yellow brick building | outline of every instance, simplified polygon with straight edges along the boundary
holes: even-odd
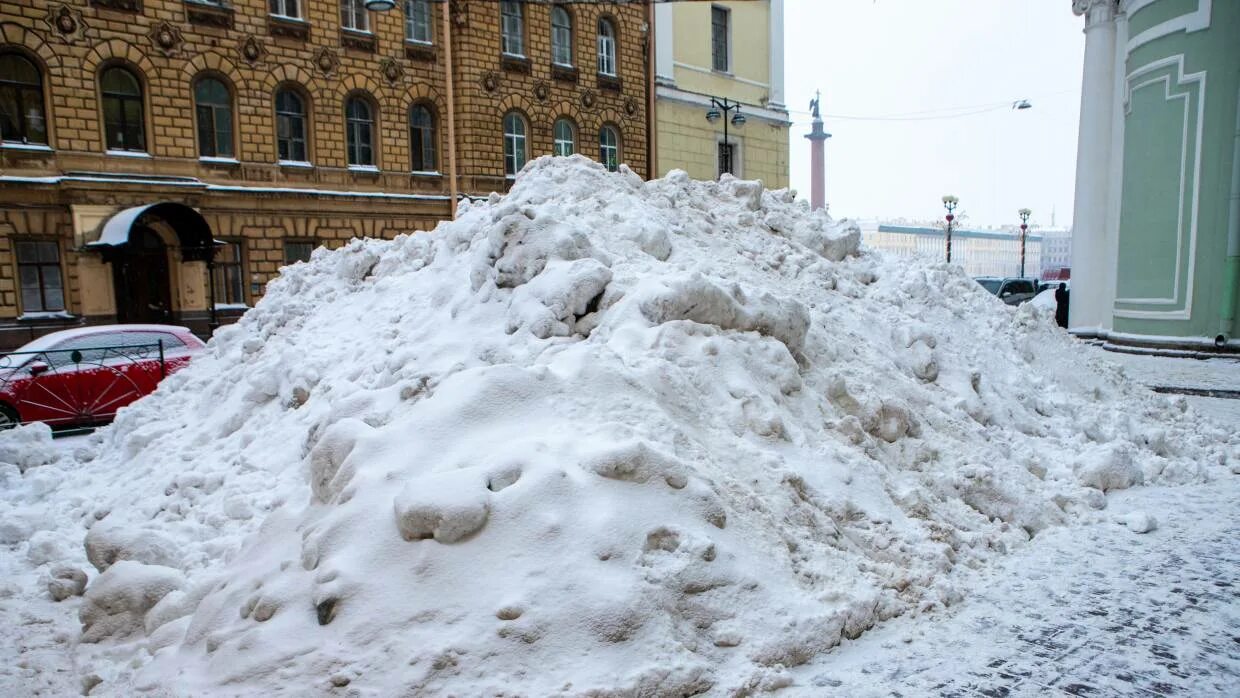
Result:
[[[760,179],[770,188],[789,186],[789,121],[784,94],[783,0],[720,0],[716,2],[667,3],[655,6],[656,99],[655,116],[656,171],[661,175],[678,168],[699,179],[715,179],[725,170],[746,179]],[[705,118],[714,97],[740,103],[746,124],[738,128],[732,125],[733,111],[712,123]],[[723,121],[729,121],[726,144]]]
[[[225,321],[258,300],[282,264],[306,258],[315,246],[338,247],[354,237],[385,237],[429,228],[450,215],[453,190],[464,196],[504,190],[524,162],[540,155],[578,152],[616,166],[623,161],[644,177],[648,174],[648,7],[614,2],[551,4],[518,0],[402,0],[389,12],[368,12],[359,0],[5,0],[0,15],[0,349],[15,347],[43,333],[84,323],[175,322],[206,332],[212,314]]]

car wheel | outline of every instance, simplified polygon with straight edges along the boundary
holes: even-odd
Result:
[[[20,419],[18,414],[15,409],[7,405],[0,403],[0,430],[4,430],[14,428],[20,424]]]

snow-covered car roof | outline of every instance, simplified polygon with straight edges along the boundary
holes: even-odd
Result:
[[[99,325],[80,327],[63,330],[44,335],[18,348],[13,352],[31,352],[44,351],[52,348],[58,343],[67,339],[105,332],[126,331],[153,331],[192,334],[187,327],[157,324],[116,324],[112,325]]]

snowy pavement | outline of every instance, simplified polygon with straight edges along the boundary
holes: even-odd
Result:
[[[795,672],[797,692],[834,695],[957,696],[1094,695],[1119,696],[1234,696],[1240,675],[1240,484],[1240,477],[1204,485],[1138,488],[1109,496],[1108,516],[1142,510],[1155,514],[1160,528],[1142,536],[1113,521],[1049,530],[1024,548],[963,583],[974,589],[967,601],[952,610],[891,621]]]
[[[1240,358],[1223,357],[1206,359],[1198,359],[1112,352],[1090,348],[1123,367],[1131,378],[1151,387],[1240,392]],[[1197,411],[1224,423],[1240,425],[1240,399],[1186,395],[1185,399]]]

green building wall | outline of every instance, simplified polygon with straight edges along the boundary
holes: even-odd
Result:
[[[1206,6],[1210,7],[1210,27],[1195,32],[1177,31],[1137,45],[1127,56],[1124,84],[1123,179],[1121,192],[1113,327],[1115,333],[1153,337],[1214,338],[1221,334],[1232,340],[1240,334],[1235,318],[1235,301],[1240,285],[1240,250],[1228,250],[1230,227],[1238,224],[1230,210],[1234,187],[1237,130],[1240,120],[1240,0],[1156,0],[1129,13],[1128,37],[1138,37],[1144,32]]]

